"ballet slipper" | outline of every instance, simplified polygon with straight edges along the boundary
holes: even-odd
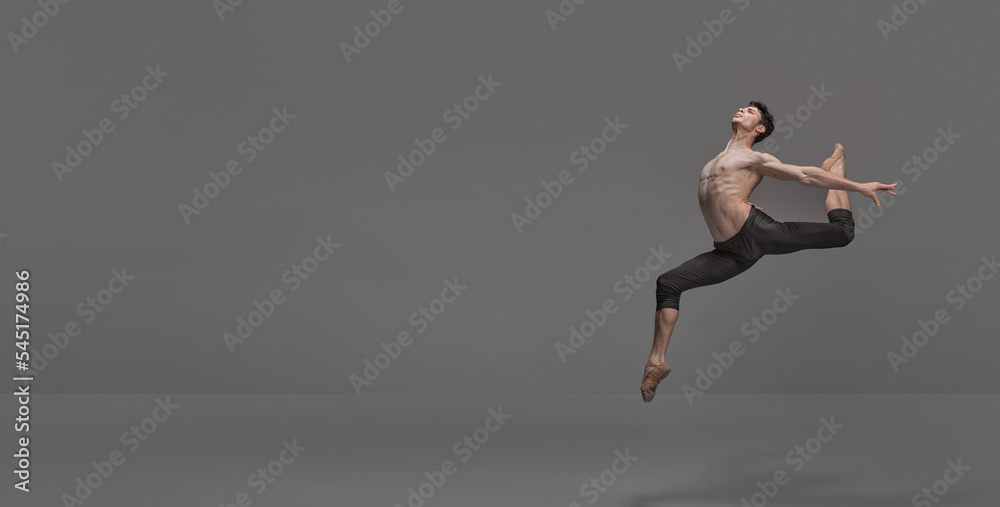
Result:
[[[641,386],[641,393],[645,402],[650,402],[653,398],[657,387],[661,380],[667,376],[670,373],[671,369],[666,363],[661,363],[648,372],[644,374]]]
[[[832,155],[824,161],[820,167],[821,169],[829,171],[836,162],[844,157],[844,149],[840,143],[835,144],[835,149]]]

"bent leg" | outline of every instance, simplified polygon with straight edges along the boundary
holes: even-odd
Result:
[[[754,224],[759,226],[751,231],[753,242],[759,246],[762,254],[786,254],[805,249],[820,249],[842,247],[852,242],[855,235],[855,225],[848,192],[841,190],[828,190],[825,205],[829,223],[813,222],[779,222],[762,212],[759,221]],[[838,176],[846,178],[846,161],[843,146],[837,143],[832,155],[821,164],[820,168]]]
[[[855,225],[848,192],[841,190],[828,190],[825,203],[829,223],[813,222],[778,222],[766,215],[762,220],[760,230],[751,231],[756,241],[764,254],[786,254],[805,249],[820,249],[842,247],[852,242],[855,235]],[[842,177],[846,177],[846,163],[843,147],[837,143],[833,155],[824,161],[820,168]]]
[[[829,223],[792,221],[786,222],[780,222],[772,220],[764,227],[754,230],[755,242],[760,246],[763,253],[769,255],[786,254],[806,249],[821,249],[843,247],[852,242],[855,235],[855,224],[852,212],[847,209],[836,208],[827,212]]]
[[[822,163],[821,168],[841,177],[846,179],[846,161],[843,147],[838,143],[835,147],[834,153]],[[847,192],[843,190],[829,190],[826,197],[825,204],[825,208],[827,212],[836,209],[842,209],[851,210],[851,206],[849,196]]]

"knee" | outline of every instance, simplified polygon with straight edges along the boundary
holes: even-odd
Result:
[[[855,236],[855,224],[852,218],[847,218],[841,223],[843,232],[843,237],[841,246],[846,246],[854,240]]]
[[[845,247],[853,241],[855,234],[853,225],[849,226],[844,225],[836,232],[838,232],[835,236],[831,236],[830,246],[836,248]]]
[[[848,210],[839,209],[830,211],[829,213],[831,223],[839,226],[842,232],[837,239],[836,246],[841,247],[846,246],[854,240],[855,234],[855,224],[852,213]]]
[[[678,309],[680,296],[682,291],[680,284],[681,278],[676,274],[668,271],[657,278],[656,283],[656,289],[657,309],[658,311],[664,308],[669,308]]]
[[[656,280],[657,294],[677,293],[681,292],[679,284],[680,280],[680,277],[671,271],[669,271],[658,276]]]
[[[855,228],[853,222],[850,226],[845,228],[845,240],[842,246],[846,246],[854,240],[855,236]]]

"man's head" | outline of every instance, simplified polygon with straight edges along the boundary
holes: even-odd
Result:
[[[774,128],[773,117],[764,103],[757,101],[751,101],[747,106],[739,109],[732,121],[734,132],[738,127],[755,134],[753,145],[765,139],[773,132]]]

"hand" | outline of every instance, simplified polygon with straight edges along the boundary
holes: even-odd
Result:
[[[748,201],[749,205],[750,204],[759,210],[763,211],[763,208],[760,207],[753,204]]]
[[[894,196],[898,194],[892,191],[899,183],[896,183],[889,185],[877,182],[863,183],[860,193],[874,200],[877,206],[881,206],[877,196],[876,191],[881,190]]]

